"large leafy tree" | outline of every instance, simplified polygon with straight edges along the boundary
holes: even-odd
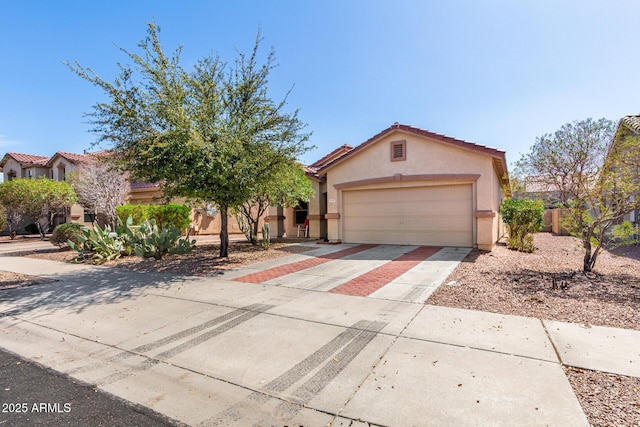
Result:
[[[262,182],[274,180],[279,170],[290,165],[308,149],[305,145],[309,135],[303,132],[306,125],[299,120],[297,111],[285,112],[287,96],[279,103],[273,101],[268,94],[268,75],[275,65],[274,51],[269,52],[264,63],[260,64],[258,56],[261,38],[259,34],[250,55],[240,54],[230,67],[215,56],[204,56],[188,72],[181,64],[181,47],[170,55],[166,55],[159,39],[159,29],[152,22],[148,27],[148,35],[139,45],[141,54],[122,50],[131,61],[132,65],[119,65],[121,74],[111,83],[101,78],[91,70],[78,64],[68,66],[79,75],[105,91],[109,101],[97,103],[89,115],[100,142],[110,143],[121,167],[129,171],[132,179],[164,183],[165,194],[180,196],[217,204],[222,215],[220,257],[228,256],[228,211],[252,199]]]
[[[236,207],[238,221],[242,228],[248,240],[253,244],[258,244],[258,234],[259,220],[266,211],[270,205],[275,205],[288,207],[295,206],[301,201],[308,202],[314,191],[310,181],[306,176],[302,165],[294,163],[279,168],[271,180],[262,181],[253,191],[254,195],[251,199]]]
[[[19,178],[4,182],[0,186],[0,203],[10,211],[17,212],[34,219],[41,237],[44,238],[55,215],[62,210],[69,207],[78,200],[73,188],[65,181],[54,181],[45,177],[35,179]]]
[[[566,124],[553,134],[548,134],[538,138],[528,154],[524,155],[519,162],[518,167],[529,175],[537,178],[553,190],[560,206],[568,209],[567,226],[571,234],[581,239],[584,248],[583,271],[593,271],[597,258],[607,241],[607,235],[623,216],[640,207],[639,187],[640,151],[640,140],[621,131],[615,136],[615,124],[609,120],[601,119],[597,120],[589,119]]]

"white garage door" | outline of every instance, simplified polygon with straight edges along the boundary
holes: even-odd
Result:
[[[472,185],[457,185],[384,189],[343,191],[343,209],[342,222],[344,242],[359,243],[414,244],[421,245],[471,247],[473,239],[472,226]]]

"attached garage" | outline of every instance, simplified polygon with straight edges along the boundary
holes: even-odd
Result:
[[[445,185],[371,189],[343,191],[342,196],[343,215],[342,220],[343,229],[342,233],[344,241],[356,243],[375,243],[467,247],[473,246],[473,201],[471,184]]]
[[[311,180],[315,195],[309,200],[307,215],[310,237],[330,242],[465,247],[491,250],[506,232],[499,215],[499,208],[503,199],[508,196],[509,182],[505,152],[500,150],[406,125],[395,123],[357,146],[343,145],[305,168],[306,176]],[[295,235],[294,212],[281,207],[272,207],[269,214],[272,236]]]

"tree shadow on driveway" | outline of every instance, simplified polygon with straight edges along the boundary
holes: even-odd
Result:
[[[183,283],[187,280],[187,276],[181,275],[154,273],[144,273],[120,269],[100,267],[92,267],[79,272],[67,273],[49,276],[48,283],[0,291],[0,316],[12,316],[44,310],[51,311],[62,309],[69,309],[78,313],[95,304],[108,304],[115,303],[141,295],[144,291],[152,289],[167,289],[176,284]]]

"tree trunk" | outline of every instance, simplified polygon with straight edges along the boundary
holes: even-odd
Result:
[[[39,233],[40,235],[40,239],[43,240],[45,239],[46,235],[46,231],[48,231],[48,228],[46,229],[45,230],[44,226],[41,221],[42,218],[40,217],[41,218],[37,218],[35,222]]]
[[[228,237],[228,207],[221,204],[219,213],[221,216],[221,220],[220,243],[220,257],[224,258],[228,257],[229,235]]]
[[[254,222],[252,226],[253,232],[253,234],[255,242],[251,242],[255,245],[257,245],[258,241],[258,232],[259,218],[258,220]]]
[[[585,272],[589,272],[592,270],[593,264],[595,260],[592,260],[591,245],[590,239],[587,237],[588,238],[583,238],[583,245],[585,252],[584,258],[583,261],[583,271]]]

